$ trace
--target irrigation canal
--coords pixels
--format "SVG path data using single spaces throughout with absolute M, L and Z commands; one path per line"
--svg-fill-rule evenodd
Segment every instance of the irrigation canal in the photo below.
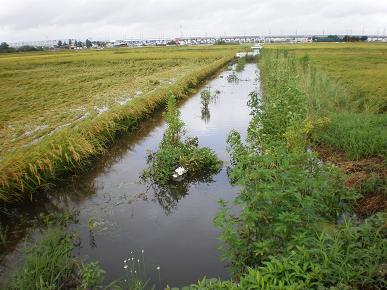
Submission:
M 108 153 L 102 158 L 88 171 L 71 179 L 51 190 L 49 196 L 35 206 L 26 208 L 17 221 L 12 221 L 11 228 L 19 228 L 19 233 L 14 236 L 13 241 L 1 258 L 1 270 L 3 274 L 10 271 L 20 259 L 20 251 L 23 247 L 22 239 L 28 234 L 33 235 L 40 230 L 31 221 L 41 213 L 54 212 L 63 209 L 79 210 L 79 221 L 70 227 L 80 233 L 80 243 L 75 252 L 87 260 L 98 262 L 106 272 L 106 282 L 125 277 L 124 260 L 133 257 L 138 276 L 148 279 L 149 286 L 155 285 L 157 289 L 167 285 L 178 287 L 193 283 L 202 277 L 228 278 L 227 264 L 221 261 L 221 254 L 219 250 L 218 231 L 213 225 L 213 217 L 219 208 L 217 200 L 231 201 L 239 189 L 229 185 L 227 173 L 228 154 L 226 140 L 230 130 L 235 129 L 245 135 L 249 120 L 248 96 L 251 91 L 259 89 L 258 70 L 256 64 L 247 64 L 243 72 L 237 73 L 239 82 L 228 82 L 227 76 L 233 72 L 226 70 L 205 84 L 215 96 L 207 108 L 202 108 L 200 92 L 180 104 L 181 116 L 186 125 L 188 136 L 198 136 L 200 146 L 211 147 L 226 164 L 221 172 L 214 177 L 212 183 L 191 184 L 188 188 L 168 193 L 159 193 L 150 186 L 139 182 L 139 176 L 146 165 L 147 150 L 156 150 L 166 127 L 161 114 L 157 114 L 143 125 L 137 133 L 124 136 L 110 148 Z

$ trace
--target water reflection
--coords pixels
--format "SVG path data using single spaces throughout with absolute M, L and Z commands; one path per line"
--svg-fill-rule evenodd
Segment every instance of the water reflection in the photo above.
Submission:
M 208 123 L 210 120 L 210 115 L 209 104 L 203 104 L 202 102 L 201 113 L 201 119 L 206 123 Z
M 181 181 L 168 184 L 162 186 L 148 180 L 144 181 L 148 183 L 148 189 L 154 196 L 153 200 L 157 202 L 161 207 L 164 211 L 165 215 L 170 215 L 173 211 L 177 209 L 177 205 L 181 199 L 188 195 L 191 186 L 193 186 L 202 183 L 210 184 L 214 181 L 212 177 L 213 174 L 206 174 L 206 175 L 199 177 L 187 179 Z
M 211 92 L 211 87 L 207 86 L 201 93 L 201 120 L 203 120 L 207 124 L 210 120 L 211 115 L 209 107 L 210 103 L 216 104 L 218 98 L 220 94 L 220 90 L 215 90 L 215 92 Z

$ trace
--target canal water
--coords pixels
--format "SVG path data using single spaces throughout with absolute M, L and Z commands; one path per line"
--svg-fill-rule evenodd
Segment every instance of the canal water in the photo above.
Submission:
M 136 133 L 124 136 L 109 149 L 108 153 L 96 162 L 94 167 L 54 189 L 47 202 L 31 212 L 31 219 L 41 211 L 48 212 L 63 208 L 79 210 L 79 221 L 70 227 L 80 234 L 80 242 L 75 252 L 88 261 L 97 261 L 106 272 L 105 283 L 126 277 L 131 269 L 136 275 L 148 281 L 149 286 L 154 286 L 158 289 L 166 285 L 179 287 L 193 283 L 204 276 L 225 279 L 229 277 L 227 263 L 221 261 L 220 243 L 218 239 L 219 231 L 213 225 L 213 218 L 219 208 L 218 201 L 222 199 L 230 202 L 238 192 L 238 188 L 231 186 L 227 176 L 227 166 L 229 159 L 226 140 L 230 130 L 235 129 L 244 136 L 250 119 L 247 103 L 249 93 L 259 89 L 259 74 L 256 64 L 247 64 L 242 72 L 237 73 L 239 81 L 229 83 L 228 76 L 233 72 L 228 70 L 224 71 L 206 84 L 213 97 L 207 109 L 202 107 L 200 91 L 189 99 L 180 104 L 181 118 L 186 124 L 187 136 L 198 136 L 199 145 L 211 147 L 225 163 L 224 168 L 213 178 L 213 182 L 192 184 L 177 193 L 162 193 L 148 184 L 140 183 L 139 175 L 147 167 L 146 158 L 148 150 L 156 150 L 166 128 L 162 115 L 158 114 L 144 123 Z M 15 243 L 14 250 L 7 254 L 2 264 L 11 263 L 19 249 L 19 243 Z M 130 259 L 128 270 L 123 268 L 125 259 Z

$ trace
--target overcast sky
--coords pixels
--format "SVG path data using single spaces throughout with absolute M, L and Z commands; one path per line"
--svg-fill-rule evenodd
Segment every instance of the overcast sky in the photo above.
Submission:
M 149 37 L 212 36 L 227 35 L 296 34 L 328 34 L 332 33 L 343 34 L 382 34 L 387 27 L 387 0 L 209 0 L 205 1 L 195 0 L 0 0 L 0 41 L 6 41 L 11 42 L 29 40 L 63 39 L 72 38 L 82 39 L 89 38 L 96 40 Z

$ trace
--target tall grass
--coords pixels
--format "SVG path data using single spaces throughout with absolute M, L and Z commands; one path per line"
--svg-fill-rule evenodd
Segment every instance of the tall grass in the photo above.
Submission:
M 10 282 L 9 289 L 37 289 L 62 289 L 69 288 L 76 285 L 74 280 L 76 279 L 75 272 L 77 264 L 71 253 L 73 247 L 73 243 L 69 236 L 59 229 L 54 228 L 50 228 L 42 238 L 41 242 L 38 243 L 26 250 L 26 256 L 24 265 L 18 270 Z
M 120 132 L 132 129 L 142 120 L 146 118 L 157 109 L 165 105 L 167 93 L 171 91 L 179 98 L 185 98 L 194 92 L 196 88 L 233 58 L 234 52 L 228 51 L 206 65 L 202 65 L 185 75 L 174 84 L 158 88 L 153 91 L 135 98 L 123 106 L 112 107 L 108 112 L 99 115 L 92 119 L 86 119 L 73 126 L 62 128 L 54 134 L 43 139 L 35 145 L 16 148 L 15 150 L 3 152 L 0 162 L 0 202 L 14 202 L 27 198 L 32 199 L 34 192 L 44 188 L 55 179 L 74 169 L 84 166 L 91 158 L 103 153 L 106 147 Z
M 386 157 L 387 153 L 387 115 L 364 114 L 347 112 L 329 114 L 330 121 L 326 126 L 314 131 L 311 137 L 316 143 L 323 145 L 334 150 L 340 150 L 344 151 L 348 159 L 359 159 L 379 155 Z
M 310 137 L 315 143 L 326 146 L 334 150 L 343 151 L 349 159 L 359 159 L 379 155 L 386 156 L 387 132 L 386 134 L 387 122 L 386 115 L 376 113 L 383 111 L 382 98 L 377 99 L 364 95 L 354 95 L 343 83 L 336 80 L 319 69 L 317 69 L 309 55 L 299 56 L 297 53 L 296 56 L 288 57 L 289 65 L 282 65 L 289 75 L 291 74 L 297 77 L 297 84 L 294 86 L 305 95 L 307 106 L 306 110 L 310 118 L 319 118 L 324 117 L 328 120 L 323 127 L 311 130 Z M 290 54 L 287 50 L 273 50 L 273 54 L 279 57 Z
M 312 63 L 319 73 L 329 77 L 331 81 L 325 89 L 330 89 L 333 79 L 341 86 L 336 97 L 342 100 L 349 101 L 352 112 L 371 113 L 381 113 L 386 112 L 387 108 L 387 45 L 383 43 L 312 43 L 310 44 L 268 45 L 264 46 L 269 49 L 279 49 L 286 50 L 291 54 L 302 57 L 306 54 L 309 56 L 311 65 Z M 345 91 L 345 96 L 341 96 L 341 91 Z

